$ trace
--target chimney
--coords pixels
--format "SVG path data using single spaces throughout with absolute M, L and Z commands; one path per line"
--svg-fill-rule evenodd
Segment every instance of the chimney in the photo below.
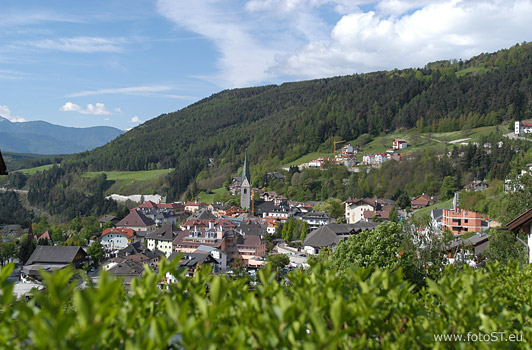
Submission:
M 454 193 L 453 204 L 453 211 L 457 211 L 456 210 L 458 206 L 458 193 L 460 192 L 456 192 Z

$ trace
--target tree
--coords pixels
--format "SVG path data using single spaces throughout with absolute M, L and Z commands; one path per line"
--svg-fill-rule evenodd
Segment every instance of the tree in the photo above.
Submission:
M 302 223 L 300 238 L 302 244 L 303 243 L 305 239 L 308 234 L 308 225 L 306 221 L 303 221 L 303 225 Z
M 405 193 L 403 193 L 399 195 L 399 196 L 396 203 L 399 208 L 403 209 L 410 208 L 411 206 L 411 202 L 410 197 Z
M 442 199 L 444 200 L 449 199 L 453 197 L 455 190 L 456 192 L 459 188 L 459 184 L 457 180 L 454 176 L 446 176 L 443 181 L 443 182 L 440 193 Z
M 25 264 L 26 262 L 32 254 L 36 247 L 36 244 L 33 236 L 28 234 L 22 241 L 19 248 L 19 253 L 18 255 L 20 263 Z
M 87 251 L 88 254 L 92 259 L 97 266 L 99 262 L 103 257 L 105 253 L 103 248 L 100 242 L 93 242 L 89 247 Z
M 402 248 L 401 226 L 396 223 L 390 222 L 381 224 L 371 231 L 366 230 L 356 235 L 352 235 L 346 240 L 340 243 L 332 255 L 332 259 L 333 265 L 341 271 L 344 271 L 352 266 L 369 267 L 390 268 L 394 269 L 400 266 L 400 255 Z
M 266 257 L 266 259 L 268 263 L 272 267 L 272 271 L 276 272 L 277 281 L 281 279 L 283 275 L 283 271 L 284 267 L 290 263 L 290 260 L 288 256 L 284 254 L 274 254 Z
M 282 232 L 282 238 L 287 242 L 293 241 L 291 240 L 293 239 L 294 223 L 295 219 L 292 217 L 288 219 L 288 221 L 283 225 Z
M 392 222 L 396 223 L 399 222 L 399 214 L 396 206 L 393 206 L 389 214 L 389 221 Z
M 8 262 L 17 255 L 17 249 L 16 244 L 12 241 L 8 241 L 10 242 L 0 242 L 0 265 L 4 267 L 4 264 Z
M 323 211 L 328 213 L 335 218 L 340 217 L 344 215 L 344 206 L 342 201 L 338 199 L 334 198 L 330 198 L 326 200 L 321 204 L 314 207 L 315 211 Z

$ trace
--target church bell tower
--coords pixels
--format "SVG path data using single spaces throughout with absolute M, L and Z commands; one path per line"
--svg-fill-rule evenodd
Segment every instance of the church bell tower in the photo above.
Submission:
M 245 209 L 250 209 L 251 205 L 251 179 L 248 162 L 247 161 L 247 153 L 245 156 L 243 169 L 242 173 L 240 193 L 241 193 L 241 207 Z

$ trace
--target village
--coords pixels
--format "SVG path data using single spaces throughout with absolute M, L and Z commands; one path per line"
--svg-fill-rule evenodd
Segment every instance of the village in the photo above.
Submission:
M 55 245 L 48 231 L 34 238 L 39 241 L 48 240 L 49 245 L 39 245 L 21 269 L 16 293 L 26 295 L 31 288 L 40 288 L 41 271 L 54 271 L 70 265 L 88 270 L 89 275 L 96 281 L 100 270 L 120 279 L 126 288 L 134 278 L 143 276 L 146 266 L 156 271 L 161 259 L 179 259 L 179 267 L 184 269 L 186 276 L 193 277 L 198 268 L 209 265 L 213 274 L 234 275 L 236 268 L 250 278 L 254 277 L 258 269 L 269 262 L 269 257 L 280 254 L 288 257 L 282 271 L 308 267 L 308 257 L 319 255 L 320 251 L 334 251 L 341 242 L 365 230 L 371 231 L 384 222 L 406 220 L 417 210 L 429 207 L 438 201 L 436 197 L 423 194 L 409 199 L 407 208 L 397 210 L 396 201 L 385 198 L 351 198 L 343 202 L 343 215 L 336 217 L 325 211 L 313 211 L 318 202 L 296 202 L 276 193 L 253 187 L 247 158 L 245 158 L 240 176 L 234 177 L 230 189 L 232 194 L 240 197 L 240 207 L 223 203 L 204 203 L 197 200 L 186 202 L 163 203 L 159 200 L 147 200 L 132 208 L 127 216 L 120 219 L 109 214 L 99 218 L 100 232 L 92 237 L 88 247 Z M 441 236 L 444 231 L 456 237 L 446 245 L 446 264 L 452 264 L 458 259 L 473 267 L 480 263 L 478 258 L 487 249 L 490 235 L 485 231 L 501 225 L 497 222 L 479 213 L 460 208 L 456 192 L 451 209 L 431 209 L 430 214 L 431 222 L 422 227 L 411 227 L 419 234 L 428 237 Z M 407 147 L 406 140 L 395 139 L 389 154 L 363 155 L 363 163 L 368 166 L 376 166 L 389 159 L 400 161 L 401 154 L 396 152 Z M 356 148 L 346 144 L 335 156 L 337 163 L 349 167 L 360 166 L 356 162 Z M 465 191 L 481 191 L 486 189 L 487 183 L 476 180 L 466 186 Z M 101 247 L 102 255 L 96 261 L 89 254 L 92 245 Z M 161 283 L 171 283 L 176 277 L 168 274 Z M 299 223 L 295 232 L 286 233 L 295 222 Z M 319 159 L 308 163 L 315 167 L 321 167 Z M 282 180 L 282 174 L 273 171 L 270 175 Z M 522 175 L 532 171 L 531 165 Z

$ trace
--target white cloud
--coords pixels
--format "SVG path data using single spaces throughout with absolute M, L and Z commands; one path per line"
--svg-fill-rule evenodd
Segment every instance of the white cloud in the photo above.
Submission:
M 138 116 L 133 116 L 135 117 L 132 117 L 130 121 L 133 123 L 140 123 L 142 122 L 139 118 Z
M 112 113 L 107 110 L 107 109 L 103 103 L 96 103 L 95 105 L 91 104 L 88 104 L 85 109 L 84 109 L 78 105 L 71 102 L 67 102 L 61 107 L 60 108 L 61 111 L 74 112 L 78 112 L 83 114 L 102 115 L 108 115 Z
M 82 108 L 78 105 L 71 102 L 67 102 L 59 109 L 62 111 L 80 111 Z
M 114 108 L 113 111 L 117 113 L 122 113 L 122 112 L 121 108 Z
M 158 0 L 157 7 L 160 14 L 181 27 L 204 36 L 215 45 L 219 53 L 218 62 L 219 74 L 211 79 L 225 87 L 235 87 L 280 80 L 314 78 L 390 69 L 422 66 L 431 61 L 456 58 L 467 59 L 482 52 L 490 52 L 529 40 L 532 32 L 532 0 L 383 0 L 379 1 L 357 0 L 250 0 L 239 7 L 220 0 L 197 0 L 192 3 L 184 0 Z
M 146 86 L 139 86 L 120 88 L 111 88 L 95 90 L 90 90 L 73 93 L 66 96 L 67 97 L 76 97 L 97 95 L 110 94 L 114 94 L 137 95 L 154 93 L 168 91 L 174 89 L 170 86 L 164 85 L 148 85 Z
M 11 112 L 7 105 L 0 105 L 0 117 L 2 117 L 12 122 L 24 122 L 27 121 L 23 118 L 18 116 L 13 116 L 12 117 Z
M 21 43 L 24 45 L 41 49 L 50 50 L 56 50 L 68 52 L 86 53 L 101 52 L 121 52 L 124 44 L 129 42 L 124 38 L 109 38 L 93 37 L 81 36 L 79 37 L 37 40 L 35 41 L 28 41 Z

